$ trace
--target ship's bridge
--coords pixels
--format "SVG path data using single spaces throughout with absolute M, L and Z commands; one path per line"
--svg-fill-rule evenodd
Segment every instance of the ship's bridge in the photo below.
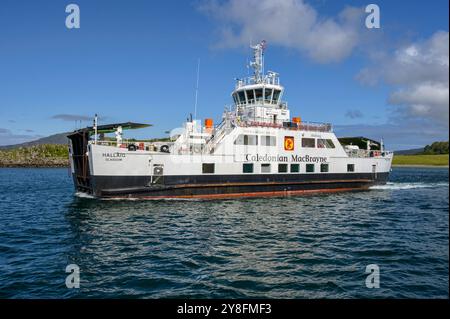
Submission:
M 257 104 L 263 104 L 269 106 L 274 106 L 282 104 L 281 98 L 283 94 L 284 88 L 279 85 L 279 79 L 277 74 L 273 72 L 269 72 L 269 75 L 260 83 L 254 83 L 253 78 L 239 79 L 237 80 L 236 87 L 232 94 L 233 100 L 236 106 L 243 106 Z
M 290 112 L 287 107 L 287 103 L 282 101 L 282 97 L 285 89 L 280 85 L 279 77 L 277 73 L 269 71 L 264 75 L 263 66 L 263 54 L 265 46 L 264 41 L 259 44 L 251 47 L 254 51 L 254 60 L 249 64 L 254 70 L 253 76 L 242 79 L 237 79 L 235 89 L 232 93 L 232 97 L 237 110 L 237 114 L 241 121 L 246 121 L 266 123 L 271 123 L 279 125 L 290 120 Z

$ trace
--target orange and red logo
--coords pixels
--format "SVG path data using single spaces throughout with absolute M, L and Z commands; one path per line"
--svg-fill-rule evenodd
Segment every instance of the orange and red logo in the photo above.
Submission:
M 294 137 L 290 136 L 285 136 L 284 139 L 284 149 L 288 151 L 293 151 L 294 149 Z

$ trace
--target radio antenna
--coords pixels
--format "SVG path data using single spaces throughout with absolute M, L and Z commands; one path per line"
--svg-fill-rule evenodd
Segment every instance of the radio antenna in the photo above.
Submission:
M 198 58 L 197 72 L 196 85 L 195 97 L 194 114 L 194 119 L 198 118 L 197 117 L 197 110 L 198 98 L 199 84 L 199 80 L 200 62 L 200 58 Z

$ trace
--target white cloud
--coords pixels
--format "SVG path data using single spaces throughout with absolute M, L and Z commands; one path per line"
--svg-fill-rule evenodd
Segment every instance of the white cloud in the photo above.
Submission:
M 389 102 L 394 105 L 403 106 L 406 113 L 410 116 L 427 117 L 441 122 L 448 123 L 449 91 L 449 87 L 443 83 L 421 83 L 406 89 L 400 89 L 392 93 L 389 99 Z
M 216 45 L 217 47 L 228 48 L 247 46 L 251 41 L 255 42 L 264 39 L 272 44 L 294 49 L 307 54 L 312 59 L 320 63 L 337 62 L 350 55 L 360 40 L 360 31 L 364 29 L 362 19 L 364 12 L 363 8 L 346 7 L 336 18 L 321 17 L 313 7 L 301 0 L 230 0 L 223 3 L 215 1 L 201 4 L 200 10 L 206 13 L 219 22 L 219 31 L 222 39 Z
M 396 107 L 394 114 L 399 118 L 409 120 L 425 120 L 448 128 L 449 106 L 449 32 L 439 31 L 426 40 L 408 44 L 398 49 L 390 56 L 385 54 L 374 60 L 374 66 L 362 70 L 357 78 L 365 84 L 376 84 L 379 80 L 383 80 L 393 88 L 388 99 L 389 103 Z

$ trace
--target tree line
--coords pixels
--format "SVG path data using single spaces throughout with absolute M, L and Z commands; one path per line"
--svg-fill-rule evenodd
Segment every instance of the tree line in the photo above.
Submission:
M 447 154 L 449 154 L 449 142 L 447 141 L 443 141 L 441 142 L 435 142 L 430 145 L 426 145 L 423 150 L 422 154 L 427 155 Z

